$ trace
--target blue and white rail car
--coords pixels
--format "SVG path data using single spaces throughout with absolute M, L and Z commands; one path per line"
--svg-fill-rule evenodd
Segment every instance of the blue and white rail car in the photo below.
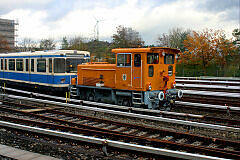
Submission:
M 4 54 L 0 54 L 0 80 L 3 86 L 4 83 L 9 86 L 18 88 L 21 87 L 26 87 L 32 90 L 33 88 L 41 91 L 53 92 L 66 91 L 70 83 L 71 79 L 77 76 L 76 71 L 77 73 L 77 64 L 81 64 L 90 61 L 90 53 L 87 51 L 63 50 L 54 50 L 52 51 L 46 51 L 26 52 L 12 53 Z

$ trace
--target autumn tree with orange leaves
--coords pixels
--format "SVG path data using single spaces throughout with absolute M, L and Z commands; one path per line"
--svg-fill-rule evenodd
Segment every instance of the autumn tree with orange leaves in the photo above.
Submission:
M 184 46 L 186 47 L 186 51 L 181 53 L 180 57 L 180 63 L 195 65 L 197 65 L 201 66 L 201 67 L 204 72 L 205 75 L 206 73 L 206 69 L 209 65 L 214 63 L 219 65 L 222 69 L 226 63 L 226 58 L 227 56 L 231 56 L 233 55 L 236 48 L 230 40 L 226 39 L 226 37 L 225 33 L 221 30 L 216 30 L 216 31 L 207 29 L 202 32 L 197 32 L 193 31 L 192 33 L 188 35 L 186 40 L 184 42 Z

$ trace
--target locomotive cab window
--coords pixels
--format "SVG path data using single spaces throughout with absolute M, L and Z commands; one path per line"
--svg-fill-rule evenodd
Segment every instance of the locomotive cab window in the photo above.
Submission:
M 17 59 L 16 62 L 16 67 L 17 71 L 23 71 L 23 59 Z
M 9 70 L 15 70 L 15 59 L 9 59 L 9 66 L 8 64 Z
M 164 57 L 164 64 L 174 64 L 174 54 L 166 54 Z
M 117 54 L 117 66 L 122 67 L 126 67 L 131 66 L 131 54 Z
M 157 53 L 147 53 L 147 64 L 158 64 L 159 62 L 159 54 Z
M 46 59 L 37 59 L 37 72 L 46 72 Z
M 135 54 L 134 57 L 134 66 L 136 67 L 140 67 L 141 65 L 141 55 L 139 54 Z
M 151 77 L 153 77 L 154 73 L 154 67 L 151 65 L 150 64 L 149 69 L 148 76 Z

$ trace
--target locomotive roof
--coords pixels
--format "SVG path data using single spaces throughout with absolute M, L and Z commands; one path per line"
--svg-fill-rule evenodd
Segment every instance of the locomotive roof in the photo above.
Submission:
M 20 52 L 8 53 L 4 53 L 0 54 L 0 57 L 5 57 L 20 56 L 34 56 L 49 55 L 62 55 L 71 54 L 69 55 L 73 54 L 77 55 L 80 54 L 78 55 L 84 54 L 86 56 L 90 56 L 90 52 L 86 51 L 82 51 L 70 50 L 51 50 L 47 51 L 42 51 L 26 52 Z
M 112 52 L 117 53 L 124 53 L 139 52 L 139 53 L 142 52 L 140 53 L 147 52 L 145 53 L 149 52 L 152 53 L 150 52 L 154 52 L 158 51 L 156 52 L 163 50 L 170 50 L 177 54 L 178 52 L 179 54 L 180 50 L 175 48 L 163 47 L 151 47 L 147 48 L 124 48 L 112 49 Z

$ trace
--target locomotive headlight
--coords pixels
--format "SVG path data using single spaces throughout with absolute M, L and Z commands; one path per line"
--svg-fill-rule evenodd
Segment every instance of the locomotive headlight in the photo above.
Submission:
M 152 87 L 153 86 L 149 85 L 149 89 L 151 92 L 152 88 Z
M 173 87 L 176 88 L 176 84 L 173 84 Z
M 151 83 L 149 83 L 148 88 L 149 91 L 153 90 L 152 89 Z
M 165 56 L 165 52 L 162 52 L 162 56 Z
M 173 88 L 176 88 L 176 83 L 174 81 L 173 86 Z

